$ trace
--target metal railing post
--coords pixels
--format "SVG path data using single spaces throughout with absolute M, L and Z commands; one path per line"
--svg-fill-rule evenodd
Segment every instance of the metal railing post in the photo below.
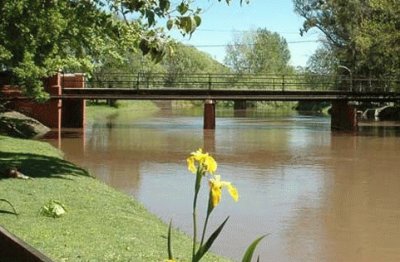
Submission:
M 62 72 L 61 75 L 61 89 L 65 88 L 65 75 L 64 71 L 60 71 Z
M 136 89 L 139 90 L 140 82 L 140 72 L 137 73 L 137 74 Z
M 282 91 L 285 91 L 285 75 L 282 75 Z
M 369 86 L 371 90 L 372 88 L 372 81 L 370 76 L 369 78 L 368 82 L 369 80 Z M 361 90 L 360 89 L 360 91 L 361 91 Z
M 212 88 L 212 81 L 211 74 L 208 74 L 208 90 L 211 90 Z
M 335 91 L 338 90 L 338 81 L 339 83 L 338 79 L 338 75 L 336 75 L 335 78 L 335 84 L 334 82 L 335 87 Z

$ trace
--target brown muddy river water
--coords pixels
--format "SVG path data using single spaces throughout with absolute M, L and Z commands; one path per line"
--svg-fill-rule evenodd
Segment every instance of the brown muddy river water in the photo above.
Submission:
M 167 222 L 171 217 L 175 226 L 191 234 L 191 211 L 194 177 L 187 169 L 185 160 L 190 152 L 202 146 L 214 156 L 218 163 L 218 173 L 226 180 L 233 182 L 239 190 L 240 200 L 235 204 L 226 192 L 213 215 L 210 228 L 216 227 L 228 214 L 231 218 L 212 250 L 238 262 L 249 243 L 262 234 L 269 234 L 257 249 L 262 261 L 400 261 L 400 126 L 393 126 L 394 123 L 363 123 L 358 134 L 331 133 L 329 117 L 301 116 L 294 113 L 269 113 L 249 110 L 239 116 L 234 116 L 232 111 L 217 111 L 217 130 L 203 133 L 201 112 L 182 110 L 163 110 L 143 119 L 132 119 L 127 115 L 117 115 L 108 119 L 99 119 L 87 123 L 83 137 L 73 131 L 66 131 L 60 145 L 67 159 L 86 168 L 100 180 L 138 199 L 149 210 Z M 206 211 L 207 185 L 204 181 L 198 212 Z

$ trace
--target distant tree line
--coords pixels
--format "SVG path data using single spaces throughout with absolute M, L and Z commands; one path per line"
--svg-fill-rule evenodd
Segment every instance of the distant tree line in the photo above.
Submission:
M 304 34 L 310 30 L 316 28 L 325 36 L 324 43 L 309 60 L 307 69 L 313 72 L 322 74 L 339 72 L 346 74 L 339 66 L 344 66 L 350 69 L 353 75 L 357 75 L 374 78 L 382 78 L 389 77 L 400 78 L 400 3 L 396 0 L 337 0 L 333 1 L 329 0 L 293 0 L 295 7 L 295 11 L 305 19 L 301 33 Z

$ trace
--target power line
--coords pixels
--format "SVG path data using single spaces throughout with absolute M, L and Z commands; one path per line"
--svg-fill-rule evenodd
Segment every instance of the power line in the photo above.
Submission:
M 191 46 L 199 48 L 210 48 L 219 47 L 236 46 L 241 46 L 256 45 L 254 44 L 206 44 L 202 45 L 189 45 Z M 297 41 L 287 41 L 286 43 L 290 44 L 307 43 L 316 43 L 322 41 L 320 40 L 301 40 Z
M 205 32 L 209 32 L 228 33 L 244 33 L 256 31 L 257 30 L 247 29 L 249 30 L 230 29 L 232 30 L 226 29 L 219 29 L 201 28 L 197 28 L 196 31 Z M 268 30 L 271 31 L 273 33 L 283 34 L 300 35 L 300 31 L 280 31 Z M 318 34 L 318 32 L 308 32 L 308 36 Z
M 242 33 L 247 32 L 251 32 L 254 30 L 240 30 L 234 29 L 230 30 L 226 29 L 205 29 L 199 28 L 195 30 L 197 31 L 210 32 L 221 32 L 232 33 L 237 32 Z M 273 31 L 274 33 L 285 34 L 295 34 L 299 35 L 301 33 L 297 32 L 291 32 L 277 31 Z

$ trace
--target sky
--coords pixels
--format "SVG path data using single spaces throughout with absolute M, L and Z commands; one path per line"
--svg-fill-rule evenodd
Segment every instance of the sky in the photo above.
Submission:
M 301 37 L 299 31 L 303 23 L 304 19 L 295 13 L 292 0 L 250 0 L 249 4 L 244 3 L 241 7 L 238 0 L 233 0 L 229 6 L 222 0 L 220 3 L 216 0 L 196 0 L 195 3 L 204 10 L 201 16 L 202 22 L 191 38 L 183 37 L 177 32 L 173 33 L 172 37 L 186 44 L 195 46 L 200 50 L 210 54 L 216 60 L 223 62 L 225 55 L 225 46 L 233 40 L 234 34 L 242 31 L 255 30 L 258 28 L 265 28 L 273 32 L 277 32 L 287 40 L 291 56 L 290 64 L 294 66 L 305 66 L 309 57 L 311 56 L 319 45 L 318 39 L 321 38 L 321 33 L 315 30 L 308 33 Z

